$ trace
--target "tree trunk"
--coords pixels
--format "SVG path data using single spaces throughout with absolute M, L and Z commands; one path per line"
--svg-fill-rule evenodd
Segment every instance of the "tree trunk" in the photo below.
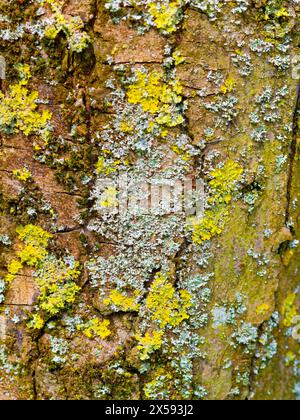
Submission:
M 0 211 L 0 399 L 128 399 L 291 400 L 300 398 L 298 317 L 299 311 L 300 162 L 299 129 L 300 94 L 299 1 L 269 0 L 204 1 L 192 0 L 121 2 L 93 0 L 0 1 L 1 90 L 0 95 Z M 189 194 L 201 204 L 194 209 Z

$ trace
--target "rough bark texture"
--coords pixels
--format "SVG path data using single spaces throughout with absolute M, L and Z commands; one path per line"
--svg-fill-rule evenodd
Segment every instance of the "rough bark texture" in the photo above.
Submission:
M 139 2 L 126 5 L 98 0 L 40 1 L 0 0 L 0 53 L 6 60 L 6 79 L 1 81 L 0 128 L 0 252 L 0 399 L 246 399 L 300 399 L 299 342 L 292 337 L 293 321 L 299 310 L 300 169 L 299 116 L 300 75 L 298 71 L 300 2 L 279 0 Z M 126 215 L 106 214 L 100 210 L 114 204 L 115 189 L 103 189 L 103 178 L 115 180 L 119 172 L 132 174 L 137 180 L 141 174 L 205 180 L 206 204 L 204 219 L 187 220 L 183 214 Z M 25 113 L 37 104 L 31 115 Z M 59 16 L 66 20 L 59 26 Z M 19 88 L 14 96 L 12 86 Z

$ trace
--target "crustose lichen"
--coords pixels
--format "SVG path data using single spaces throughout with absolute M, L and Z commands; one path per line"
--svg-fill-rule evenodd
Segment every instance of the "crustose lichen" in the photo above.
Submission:
M 16 84 L 10 86 L 7 94 L 5 94 L 0 91 L 0 130 L 6 134 L 12 134 L 21 132 L 26 136 L 33 135 L 41 135 L 44 140 L 48 139 L 49 131 L 49 122 L 52 116 L 50 112 L 46 110 L 41 113 L 37 111 L 38 106 L 37 101 L 39 95 L 37 91 L 29 92 L 27 86 L 31 77 L 30 68 L 28 65 L 20 65 L 16 67 L 19 73 L 21 80 Z

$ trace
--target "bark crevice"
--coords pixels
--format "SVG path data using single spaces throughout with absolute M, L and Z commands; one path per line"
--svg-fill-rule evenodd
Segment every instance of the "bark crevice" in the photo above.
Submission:
M 289 156 L 288 176 L 287 187 L 287 200 L 286 215 L 285 220 L 287 227 L 290 220 L 291 209 L 292 203 L 292 192 L 293 182 L 294 168 L 297 151 L 297 139 L 299 132 L 299 122 L 298 122 L 300 115 L 300 80 L 297 85 L 296 98 L 296 102 L 293 115 L 293 126 L 292 139 L 290 147 Z

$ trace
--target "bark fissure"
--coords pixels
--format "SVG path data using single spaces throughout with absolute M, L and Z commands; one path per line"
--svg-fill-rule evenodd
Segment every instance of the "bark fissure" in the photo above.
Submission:
M 297 87 L 296 98 L 296 102 L 293 117 L 293 124 L 292 139 L 290 147 L 289 156 L 288 172 L 287 189 L 287 198 L 286 217 L 285 219 L 287 227 L 288 226 L 290 219 L 291 208 L 292 202 L 291 203 L 292 193 L 293 180 L 295 160 L 297 151 L 297 138 L 299 134 L 299 128 L 300 106 L 300 80 Z

